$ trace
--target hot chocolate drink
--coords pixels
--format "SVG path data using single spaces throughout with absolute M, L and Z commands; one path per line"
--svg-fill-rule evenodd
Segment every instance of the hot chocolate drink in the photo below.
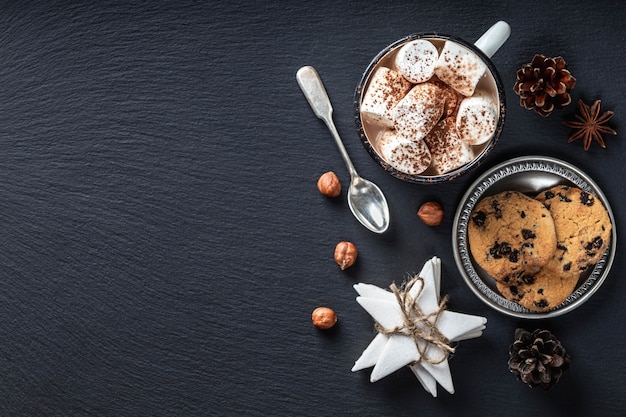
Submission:
M 484 58 L 470 48 L 453 40 L 433 35 L 406 41 L 389 50 L 375 65 L 364 85 L 359 109 L 363 130 L 371 145 L 385 162 L 398 172 L 409 175 L 437 176 L 452 172 L 473 161 L 488 145 L 494 136 L 499 122 L 501 105 L 498 85 Z

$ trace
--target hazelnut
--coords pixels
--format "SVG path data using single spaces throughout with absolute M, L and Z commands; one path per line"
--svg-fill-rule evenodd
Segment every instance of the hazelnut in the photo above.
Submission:
M 352 242 L 342 241 L 337 244 L 335 248 L 334 255 L 334 260 L 339 266 L 342 271 L 352 266 L 355 262 L 357 258 L 358 252 L 356 247 Z
M 342 187 L 340 181 L 337 176 L 334 172 L 330 171 L 325 173 L 318 178 L 317 186 L 320 193 L 326 196 L 331 197 L 337 197 L 341 192 Z
M 417 215 L 426 225 L 431 226 L 436 226 L 442 223 L 444 216 L 444 212 L 443 208 L 440 203 L 434 202 L 426 202 L 418 209 Z
M 332 327 L 336 324 L 337 320 L 337 316 L 335 312 L 331 309 L 327 307 L 317 307 L 312 313 L 312 320 L 313 324 L 316 328 L 324 330 L 328 329 Z

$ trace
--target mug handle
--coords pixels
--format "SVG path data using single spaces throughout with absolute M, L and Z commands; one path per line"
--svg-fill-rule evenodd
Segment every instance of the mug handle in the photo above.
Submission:
M 506 41 L 509 38 L 511 31 L 509 24 L 503 21 L 499 21 L 490 28 L 473 44 L 478 48 L 490 59 Z

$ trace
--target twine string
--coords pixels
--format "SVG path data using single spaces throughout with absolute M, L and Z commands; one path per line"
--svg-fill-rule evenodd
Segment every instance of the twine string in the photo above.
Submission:
M 421 357 L 414 364 L 425 361 L 431 364 L 438 364 L 444 362 L 455 349 L 450 345 L 450 341 L 440 332 L 437 326 L 437 321 L 441 314 L 446 308 L 447 296 L 443 297 L 439 304 L 437 309 L 427 314 L 422 311 L 416 301 L 423 292 L 425 283 L 422 277 L 416 276 L 403 286 L 403 290 L 398 289 L 394 282 L 390 287 L 401 309 L 403 320 L 403 324 L 390 329 L 376 323 L 376 330 L 388 336 L 395 334 L 399 334 L 411 337 L 415 344 Z M 427 352 L 430 345 L 438 346 L 443 353 L 441 357 L 437 358 L 428 357 Z M 411 296 L 410 291 L 419 282 L 421 286 L 415 296 Z

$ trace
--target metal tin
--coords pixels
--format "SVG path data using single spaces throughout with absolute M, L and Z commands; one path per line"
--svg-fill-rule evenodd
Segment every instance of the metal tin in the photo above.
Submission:
M 605 196 L 596 183 L 580 169 L 566 162 L 546 156 L 526 156 L 509 160 L 492 168 L 480 176 L 470 187 L 460 201 L 454 220 L 452 240 L 455 260 L 460 273 L 471 290 L 486 304 L 498 311 L 511 316 L 527 319 L 541 319 L 559 316 L 575 309 L 591 297 L 602 284 L 608 275 L 615 256 L 617 240 L 615 220 L 610 205 Z M 475 263 L 470 253 L 467 238 L 467 228 L 471 213 L 474 207 L 482 198 L 509 190 L 517 191 L 533 196 L 544 190 L 560 184 L 574 186 L 591 193 L 601 200 L 608 212 L 612 224 L 611 241 L 604 255 L 596 265 L 583 273 L 575 290 L 562 304 L 546 312 L 534 312 L 504 298 L 497 291 L 494 279 Z

